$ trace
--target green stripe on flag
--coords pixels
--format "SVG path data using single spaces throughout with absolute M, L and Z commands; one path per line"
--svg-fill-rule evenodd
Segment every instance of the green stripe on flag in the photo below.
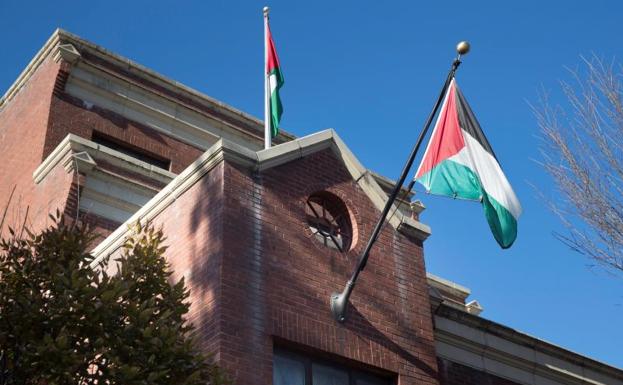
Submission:
M 283 111 L 283 109 L 279 93 L 280 89 L 284 83 L 284 79 L 281 71 L 278 67 L 273 69 L 269 75 L 269 82 L 275 80 L 274 89 L 273 88 L 270 96 L 271 132 L 272 138 L 278 135 L 280 126 L 280 122 Z M 271 84 L 272 89 L 273 84 Z
M 512 246 L 517 236 L 517 222 L 513 215 L 502 205 L 486 193 L 483 196 L 482 202 L 486 217 L 491 230 L 496 240 L 502 248 L 506 249 Z
M 474 172 L 469 168 L 456 162 L 449 160 L 445 160 L 438 164 L 427 173 L 416 180 L 424 185 L 429 192 L 433 194 L 472 200 L 480 200 L 481 194 L 481 186 L 478 178 Z
M 481 200 L 487 221 L 494 237 L 501 247 L 505 249 L 510 247 L 515 241 L 517 234 L 517 220 L 507 209 L 496 200 L 484 191 L 477 175 L 469 168 L 456 162 L 449 160 L 445 160 L 437 165 L 427 173 L 417 179 L 431 194 L 447 196 L 455 198 L 475 200 Z

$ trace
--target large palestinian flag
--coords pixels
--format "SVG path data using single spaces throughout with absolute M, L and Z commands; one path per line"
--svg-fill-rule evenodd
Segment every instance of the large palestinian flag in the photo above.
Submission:
M 502 248 L 509 248 L 517 237 L 517 220 L 522 211 L 521 206 L 502 170 L 490 145 L 454 79 L 453 78 L 444 99 L 442 107 L 422 161 L 418 168 L 415 177 L 430 193 L 464 199 L 481 201 L 484 209 L 487 220 L 495 238 Z

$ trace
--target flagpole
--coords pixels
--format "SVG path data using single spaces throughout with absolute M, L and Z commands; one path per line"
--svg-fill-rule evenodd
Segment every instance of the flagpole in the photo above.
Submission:
M 348 301 L 360 273 L 364 269 L 368 259 L 370 250 L 376 241 L 388 214 L 409 172 L 414 161 L 420 146 L 441 103 L 451 81 L 454 77 L 456 71 L 461 63 L 460 59 L 462 55 L 467 54 L 470 47 L 467 42 L 463 41 L 457 45 L 457 51 L 458 55 L 453 62 L 444 84 L 433 108 L 412 150 L 399 179 L 396 183 L 392 192 L 387 201 L 379 219 L 351 277 L 345 286 L 344 290 L 340 293 L 333 293 L 330 298 L 331 310 L 333 316 L 335 320 L 341 323 L 345 322 Z
M 264 126 L 264 148 L 267 149 L 271 147 L 271 127 L 269 103 L 270 101 L 268 73 L 267 74 L 268 62 L 268 29 L 269 9 L 268 5 L 263 8 L 264 24 L 264 66 L 263 70 L 264 82 Z

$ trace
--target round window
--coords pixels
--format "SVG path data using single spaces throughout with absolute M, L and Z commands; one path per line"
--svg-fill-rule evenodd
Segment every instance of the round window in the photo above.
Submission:
M 311 195 L 307 201 L 306 213 L 308 225 L 312 232 L 314 238 L 326 246 L 337 250 L 344 253 L 350 249 L 353 235 L 352 227 L 348 211 L 345 205 L 339 198 L 332 194 L 327 192 L 322 192 Z

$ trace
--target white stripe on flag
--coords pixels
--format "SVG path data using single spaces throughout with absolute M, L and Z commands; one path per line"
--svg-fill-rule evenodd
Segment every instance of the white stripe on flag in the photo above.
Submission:
M 465 141 L 465 147 L 458 153 L 447 159 L 465 166 L 469 168 L 477 174 L 481 182 L 483 189 L 494 199 L 508 210 L 517 220 L 521 214 L 522 208 L 519 201 L 496 159 L 490 153 L 485 150 L 479 142 L 463 130 L 461 130 Z
M 271 99 L 274 92 L 277 87 L 277 77 L 275 73 L 269 75 L 269 79 L 270 95 Z

